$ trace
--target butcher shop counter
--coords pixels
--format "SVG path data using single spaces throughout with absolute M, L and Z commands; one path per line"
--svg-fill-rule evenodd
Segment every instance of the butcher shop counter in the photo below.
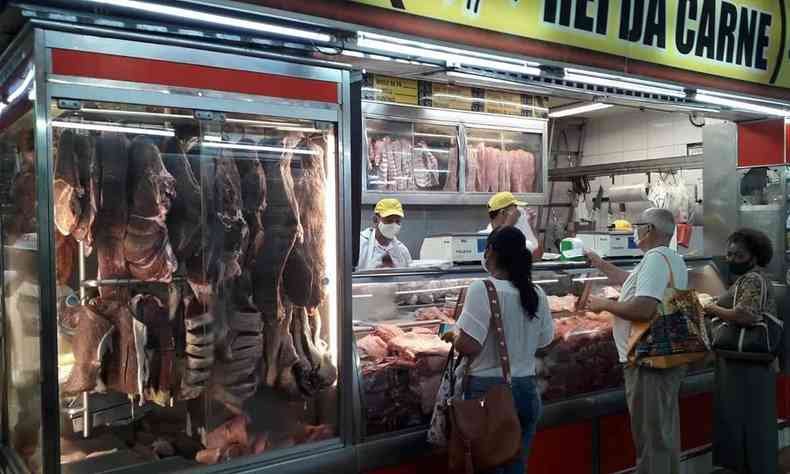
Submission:
M 439 340 L 438 331 L 442 324 L 452 324 L 458 315 L 456 306 L 460 294 L 471 282 L 485 278 L 488 274 L 478 265 L 463 265 L 445 269 L 398 269 L 372 270 L 355 273 L 352 278 L 353 321 L 362 417 L 361 428 L 363 440 L 380 456 L 392 448 L 401 453 L 412 448 L 424 455 L 424 431 L 429 422 L 441 373 L 450 347 Z M 585 262 L 538 262 L 533 265 L 533 280 L 548 293 L 556 328 L 554 341 L 538 354 L 537 375 L 545 407 L 539 428 L 545 429 L 625 412 L 625 402 L 621 367 L 613 340 L 611 315 L 575 311 L 575 302 L 585 283 L 590 282 L 593 294 L 611 298 L 619 296 L 618 289 L 609 285 L 605 276 Z M 707 293 L 714 293 L 723 288 L 710 258 L 692 257 L 686 259 L 690 273 L 689 284 Z M 712 386 L 711 360 L 692 368 L 682 387 L 683 397 L 711 391 Z M 626 269 L 634 268 L 639 258 L 611 259 L 614 264 Z

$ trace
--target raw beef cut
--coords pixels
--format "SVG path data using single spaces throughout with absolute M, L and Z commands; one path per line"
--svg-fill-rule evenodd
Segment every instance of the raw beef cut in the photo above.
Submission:
M 294 367 L 294 375 L 302 395 L 307 398 L 314 396 L 317 392 L 331 386 L 337 380 L 337 371 L 333 364 L 328 348 L 325 342 L 321 340 L 318 331 L 314 331 L 312 326 L 321 320 L 317 311 L 311 314 L 304 308 L 295 308 L 292 321 L 291 332 L 294 339 L 294 343 L 299 360 Z
M 274 386 L 279 370 L 278 363 L 280 350 L 286 339 L 290 339 L 290 320 L 286 322 L 286 316 L 284 296 L 282 292 L 283 272 L 289 256 L 297 240 L 301 240 L 302 232 L 291 170 L 291 161 L 294 155 L 286 152 L 281 155 L 273 152 L 260 152 L 259 157 L 262 162 L 266 177 L 268 204 L 263 216 L 263 226 L 267 234 L 265 251 L 257 257 L 253 274 L 254 294 L 254 303 L 261 313 L 264 324 L 265 354 L 262 363 L 263 382 L 268 386 Z M 294 146 L 293 138 L 281 141 L 263 141 L 260 145 L 269 147 Z
M 217 282 L 228 281 L 242 274 L 241 263 L 242 253 L 247 247 L 249 235 L 249 229 L 242 212 L 243 205 L 242 196 L 242 181 L 230 150 L 222 149 L 216 159 L 215 172 L 211 199 L 208 200 L 209 236 L 211 243 L 210 252 L 218 252 L 219 258 L 210 259 L 219 262 L 220 266 L 215 272 L 210 270 L 211 280 Z
M 509 152 L 496 150 L 499 164 L 499 175 L 497 189 L 498 192 L 511 191 L 512 156 Z
M 256 151 L 240 150 L 234 153 L 234 159 L 241 177 L 242 208 L 244 218 L 249 228 L 249 243 L 244 252 L 244 259 L 241 266 L 246 270 L 253 270 L 256 258 L 263 250 L 264 240 L 263 216 L 267 206 L 267 197 L 266 178 L 263 167 L 258 159 Z M 239 143 L 243 145 L 254 146 L 254 142 L 249 139 L 244 139 Z
M 113 325 L 89 306 L 80 305 L 66 309 L 58 315 L 62 326 L 67 326 L 67 331 L 74 334 L 72 345 L 75 363 L 65 383 L 61 385 L 61 393 L 65 395 L 75 395 L 95 388 L 102 366 L 102 359 L 108 346 L 108 342 L 113 331 Z
M 414 178 L 414 161 L 413 148 L 411 142 L 406 139 L 399 140 L 395 149 L 395 153 L 399 153 L 400 157 L 401 172 L 400 173 L 401 179 L 398 180 L 397 189 L 399 191 L 412 191 L 416 189 Z
M 100 195 L 100 180 L 101 172 L 96 154 L 95 142 L 92 137 L 79 136 L 75 142 L 76 157 L 78 161 L 79 180 L 82 191 L 80 198 L 80 217 L 72 233 L 76 240 L 83 243 L 86 255 L 91 255 L 94 237 L 93 228 L 98 210 L 98 202 Z
M 397 337 L 404 336 L 406 333 L 401 329 L 398 326 L 386 324 L 382 324 L 376 326 L 373 333 L 381 338 L 385 342 L 389 344 L 391 340 Z
M 610 286 L 607 286 L 602 289 L 602 297 L 606 298 L 615 299 L 619 299 L 620 295 L 620 291 L 615 288 Z
M 145 390 L 145 398 L 162 406 L 167 406 L 172 395 L 176 376 L 175 371 L 175 352 L 176 348 L 173 329 L 168 316 L 168 310 L 158 298 L 152 295 L 141 295 L 134 296 L 131 302 L 132 310 L 135 318 L 144 324 L 147 329 L 147 339 L 146 352 L 149 358 L 150 374 Z
M 12 218 L 7 233 L 9 239 L 9 243 L 15 243 L 18 238 L 23 235 L 37 232 L 37 209 L 36 178 L 34 168 L 25 166 L 19 173 L 14 176 L 11 194 L 13 202 L 13 209 L 11 213 Z
M 417 189 L 430 189 L 439 185 L 439 180 L 438 171 L 439 167 L 438 160 L 428 148 L 425 142 L 420 142 L 414 150 L 415 155 L 414 164 L 414 180 Z
M 442 355 L 446 356 L 450 349 L 450 345 L 441 340 L 437 335 L 421 334 L 413 332 L 408 332 L 402 336 L 396 337 L 388 342 L 388 346 L 391 352 L 408 360 L 416 360 L 418 355 Z
M 551 312 L 566 312 L 571 313 L 575 311 L 576 302 L 578 298 L 573 295 L 568 295 L 561 297 L 552 295 L 548 296 L 550 309 Z
M 251 454 L 257 439 L 250 436 L 248 432 L 249 419 L 243 415 L 238 415 L 210 432 L 206 436 L 206 444 L 205 449 L 198 452 L 195 459 L 200 463 L 205 464 L 215 464 Z
M 76 155 L 77 141 L 83 139 L 70 130 L 66 130 L 61 134 L 56 157 L 53 193 L 55 212 L 55 224 L 58 230 L 64 235 L 70 235 L 79 221 L 82 211 L 80 199 L 84 191 L 79 180 L 79 172 L 78 167 L 79 159 Z
M 103 133 L 96 141 L 96 153 L 101 169 L 101 199 L 95 225 L 95 236 L 98 264 L 98 275 L 100 279 L 118 279 L 129 278 L 124 253 L 124 242 L 128 218 L 127 190 L 128 168 L 128 153 L 129 143 L 123 135 L 114 133 Z M 128 298 L 128 289 L 106 285 L 99 288 L 100 295 L 104 298 Z
M 480 161 L 481 161 L 481 180 L 483 185 L 482 190 L 484 192 L 498 192 L 499 182 L 500 154 L 501 152 L 496 148 L 484 146 L 482 150 Z
M 443 190 L 453 192 L 458 191 L 458 149 L 456 146 L 452 146 L 448 155 L 448 173 L 444 185 Z
M 478 144 L 479 145 L 467 147 L 466 179 L 466 183 L 465 187 L 467 192 L 482 192 L 484 187 L 483 174 L 483 154 L 485 147 L 482 142 Z
M 134 319 L 127 303 L 101 298 L 92 302 L 91 306 L 94 311 L 111 322 L 114 327 L 113 337 L 110 354 L 109 354 L 104 377 L 108 388 L 123 393 L 131 395 L 139 393 L 138 378 L 138 361 L 134 330 Z
M 388 346 L 384 340 L 377 336 L 372 334 L 371 334 L 359 339 L 356 344 L 362 358 L 368 358 L 377 361 L 383 360 L 388 354 Z
M 285 318 L 279 322 L 275 339 L 269 337 L 269 333 L 265 332 L 266 365 L 268 369 L 266 384 L 277 388 L 292 399 L 301 396 L 294 372 L 294 367 L 299 361 L 299 355 L 297 354 L 291 328 L 295 307 L 286 299 L 283 310 Z M 279 348 L 275 356 L 270 353 L 269 341 L 273 341 L 272 347 Z M 268 362 L 273 360 L 273 364 Z
M 56 269 L 56 278 L 59 285 L 67 285 L 72 275 L 74 268 L 74 263 L 77 259 L 77 244 L 72 236 L 63 236 L 59 231 L 55 230 L 55 247 Z
M 175 255 L 182 262 L 196 253 L 199 249 L 202 242 L 200 233 L 201 225 L 202 202 L 200 184 L 178 138 L 174 137 L 167 141 L 162 157 L 165 167 L 175 180 L 176 192 L 171 209 L 167 217 L 168 236 Z
M 296 242 L 286 265 L 284 280 L 286 287 L 286 293 L 294 304 L 310 308 L 318 307 L 324 300 L 323 280 L 326 270 L 324 251 L 325 239 L 325 174 L 323 166 L 324 157 L 322 147 L 303 139 L 296 147 L 293 162 L 302 166 L 292 168 L 294 187 L 294 194 L 298 206 L 303 238 L 301 242 Z
M 415 315 L 415 319 L 419 321 L 432 321 L 436 320 L 448 323 L 456 323 L 452 317 L 454 313 L 454 309 L 448 308 L 430 307 L 428 308 L 421 308 L 416 311 Z
M 184 301 L 184 320 L 186 335 L 185 358 L 185 368 L 180 387 L 180 399 L 187 400 L 198 398 L 206 389 L 210 375 L 210 369 L 202 368 L 213 366 L 215 349 L 213 331 L 214 318 L 206 309 L 196 297 L 189 296 Z
M 534 155 L 523 150 L 513 150 L 509 152 L 511 166 L 510 183 L 511 191 L 515 193 L 529 193 L 535 191 L 536 163 Z
M 146 281 L 157 281 L 170 282 L 177 265 L 177 261 L 171 247 L 165 221 L 175 194 L 175 180 L 165 168 L 158 149 L 148 137 L 139 136 L 133 140 L 130 150 L 129 179 L 131 195 L 127 230 L 124 241 L 124 253 L 130 273 L 136 278 Z

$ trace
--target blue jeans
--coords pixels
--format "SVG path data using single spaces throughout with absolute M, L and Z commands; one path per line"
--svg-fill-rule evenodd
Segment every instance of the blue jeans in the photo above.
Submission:
M 532 440 L 535 434 L 538 420 L 542 411 L 542 402 L 538 392 L 535 377 L 512 378 L 512 389 L 515 401 L 515 406 L 520 420 L 522 432 L 523 452 L 522 459 L 496 469 L 490 474 L 523 474 L 527 472 L 526 464 Z M 465 395 L 466 399 L 481 398 L 487 390 L 496 385 L 503 384 L 505 380 L 501 377 L 473 377 L 469 377 L 469 385 Z

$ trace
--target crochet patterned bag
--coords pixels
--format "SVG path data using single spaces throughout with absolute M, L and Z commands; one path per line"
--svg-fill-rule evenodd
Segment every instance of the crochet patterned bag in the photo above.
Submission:
M 680 290 L 675 287 L 671 266 L 667 257 L 662 255 L 669 268 L 670 280 L 654 316 L 649 322 L 636 322 L 632 324 L 628 347 L 628 358 L 631 365 L 655 368 L 670 368 L 685 365 L 703 359 L 710 350 L 710 341 L 704 321 L 704 312 L 695 290 Z

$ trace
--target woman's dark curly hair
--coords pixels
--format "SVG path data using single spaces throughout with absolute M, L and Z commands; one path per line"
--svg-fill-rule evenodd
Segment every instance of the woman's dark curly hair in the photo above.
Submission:
M 728 239 L 728 243 L 741 245 L 756 259 L 759 266 L 764 267 L 769 264 L 773 256 L 773 248 L 771 239 L 764 233 L 758 230 L 750 228 L 742 228 L 730 235 Z

